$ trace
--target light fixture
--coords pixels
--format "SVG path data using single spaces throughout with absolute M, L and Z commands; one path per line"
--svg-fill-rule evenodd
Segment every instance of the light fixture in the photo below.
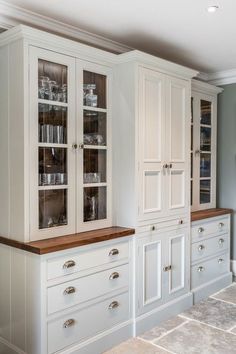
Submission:
M 208 12 L 211 13 L 215 13 L 219 8 L 219 6 L 215 5 L 211 6 L 210 5 L 207 9 Z

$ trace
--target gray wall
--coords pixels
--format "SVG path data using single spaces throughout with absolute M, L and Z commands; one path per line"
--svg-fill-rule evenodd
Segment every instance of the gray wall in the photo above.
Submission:
M 217 206 L 231 208 L 236 211 L 236 84 L 232 84 L 223 86 L 224 91 L 218 96 L 218 135 L 217 168 Z M 236 260 L 236 215 L 235 212 L 232 216 L 232 233 L 232 246 L 231 259 Z

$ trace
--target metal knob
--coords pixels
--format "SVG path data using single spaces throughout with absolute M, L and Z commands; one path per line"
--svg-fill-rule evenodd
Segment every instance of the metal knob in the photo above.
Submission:
M 118 307 L 119 307 L 119 305 L 118 301 L 113 301 L 109 306 L 108 308 L 109 310 L 114 309 Z
M 84 144 L 82 143 L 79 144 L 79 149 L 84 149 Z
M 171 270 L 172 268 L 172 266 L 170 265 L 168 266 L 163 267 L 163 271 L 166 272 Z
M 224 225 L 224 223 L 222 222 L 221 223 L 220 221 L 219 226 L 221 229 Z
M 202 233 L 204 230 L 204 228 L 203 227 L 199 227 L 198 232 L 198 233 Z
M 168 168 L 168 164 L 164 164 L 163 167 L 164 169 Z
M 63 266 L 63 269 L 67 269 L 75 266 L 76 264 L 77 263 L 73 260 L 69 260 L 65 262 Z
M 199 245 L 198 250 L 199 251 L 201 251 L 205 249 L 205 246 L 203 245 Z
M 198 154 L 202 153 L 202 150 L 198 149 L 196 150 L 195 151 L 195 155 L 200 155 Z
M 222 238 L 220 238 L 218 242 L 220 245 L 224 243 L 226 241 Z
M 72 146 L 72 147 L 75 151 L 78 147 L 77 143 L 73 143 Z
M 151 231 L 155 231 L 156 227 L 154 225 L 152 226 L 151 227 Z
M 75 287 L 68 287 L 64 290 L 63 294 L 65 295 L 69 295 L 75 293 L 76 291 Z
M 170 163 L 169 166 L 170 170 L 173 166 L 172 163 Z
M 206 269 L 202 266 L 199 266 L 197 270 L 198 272 L 202 272 Z
M 64 322 L 63 327 L 64 328 L 68 328 L 74 325 L 75 324 L 75 320 L 73 319 L 68 319 L 68 320 Z
M 111 280 L 119 278 L 119 276 L 120 276 L 118 272 L 114 272 L 110 275 L 109 279 Z
M 181 226 L 184 222 L 181 218 L 178 223 L 179 223 Z
M 113 249 L 109 252 L 109 256 L 114 256 L 119 254 L 119 250 L 117 249 Z
M 224 259 L 223 258 L 219 258 L 218 261 L 219 265 L 220 264 L 224 262 Z

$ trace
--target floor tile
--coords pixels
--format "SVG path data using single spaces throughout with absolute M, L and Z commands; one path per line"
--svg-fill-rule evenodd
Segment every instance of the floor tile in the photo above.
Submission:
M 208 300 L 202 301 L 191 308 L 187 311 L 182 314 L 188 318 L 197 320 L 216 327 L 221 329 L 228 330 L 233 327 L 236 323 L 236 305 L 226 303 L 222 301 L 209 298 Z
M 236 304 L 236 285 L 234 282 L 234 284 L 218 293 L 212 296 L 215 298 L 229 302 Z
M 152 341 L 158 338 L 166 333 L 171 330 L 185 322 L 186 320 L 178 316 L 176 316 L 164 322 L 159 326 L 155 327 L 152 329 L 144 333 L 143 335 L 139 336 L 140 337 L 146 340 L 151 341 Z
M 116 347 L 105 353 L 103 354 L 169 354 L 166 350 L 159 348 L 151 344 L 145 342 L 136 338 L 132 338 L 132 339 L 122 343 Z
M 232 329 L 231 332 L 235 334 L 236 334 L 236 327 Z
M 228 333 L 194 321 L 191 321 L 181 326 L 169 334 L 154 342 L 168 350 L 176 353 L 177 354 L 236 354 L 236 335 Z

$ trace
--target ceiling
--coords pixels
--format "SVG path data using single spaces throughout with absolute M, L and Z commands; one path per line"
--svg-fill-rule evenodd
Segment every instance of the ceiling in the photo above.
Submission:
M 32 0 L 9 0 L 5 2 L 24 8 L 80 28 L 87 31 L 95 33 L 137 49 L 183 64 L 203 72 L 211 73 L 236 68 L 236 47 L 235 43 L 236 33 L 236 0 L 98 0 L 42 0 L 38 1 Z M 207 13 L 208 5 L 217 5 L 221 8 L 214 14 Z

